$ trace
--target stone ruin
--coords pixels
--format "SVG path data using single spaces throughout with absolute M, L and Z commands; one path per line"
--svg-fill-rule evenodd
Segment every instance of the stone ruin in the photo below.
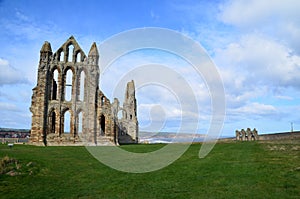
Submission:
M 248 127 L 247 130 L 241 129 L 241 131 L 237 130 L 236 131 L 236 140 L 239 141 L 249 141 L 258 140 L 259 137 L 258 134 L 257 130 L 255 128 L 251 131 L 250 127 L 249 129 Z
M 123 107 L 120 106 L 119 100 L 116 97 L 112 103 L 110 101 L 99 88 L 99 80 L 100 72 L 98 64 L 99 56 L 98 50 L 95 41 L 91 47 L 88 56 L 82 50 L 73 36 L 71 36 L 54 54 L 52 51 L 50 43 L 46 41 L 43 45 L 40 51 L 40 59 L 38 68 L 37 85 L 33 88 L 32 101 L 30 109 L 32 116 L 32 121 L 30 141 L 31 144 L 42 145 L 115 145 L 126 143 L 138 143 L 137 101 L 136 103 L 134 80 L 128 82 L 126 89 Z M 122 117 L 117 117 L 122 114 Z

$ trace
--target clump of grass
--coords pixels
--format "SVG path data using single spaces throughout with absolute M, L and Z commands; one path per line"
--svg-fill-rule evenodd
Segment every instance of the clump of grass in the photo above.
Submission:
M 4 156 L 0 161 L 0 174 L 8 174 L 13 176 L 19 174 L 18 170 L 22 169 L 21 168 L 21 164 L 19 164 L 18 160 L 14 159 L 15 158 L 11 158 L 8 156 Z
M 32 175 L 32 174 L 37 172 L 38 170 L 36 163 L 32 162 L 30 162 L 26 164 L 21 162 L 14 158 L 12 158 L 7 155 L 0 159 L 0 175 L 7 174 L 5 175 L 13 176 L 25 174 Z

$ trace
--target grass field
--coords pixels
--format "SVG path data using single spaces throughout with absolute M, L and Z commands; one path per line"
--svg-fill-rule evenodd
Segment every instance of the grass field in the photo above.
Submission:
M 300 145 L 299 141 L 271 142 L 218 143 L 205 159 L 198 159 L 200 144 L 193 144 L 183 156 L 168 167 L 154 172 L 139 174 L 126 173 L 114 170 L 100 163 L 90 155 L 84 147 L 42 147 L 23 145 L 16 145 L 11 149 L 6 145 L 0 145 L 1 170 L 0 181 L 0 198 L 300 198 Z M 125 150 L 141 152 L 152 151 L 162 147 L 163 145 L 132 145 L 122 146 Z

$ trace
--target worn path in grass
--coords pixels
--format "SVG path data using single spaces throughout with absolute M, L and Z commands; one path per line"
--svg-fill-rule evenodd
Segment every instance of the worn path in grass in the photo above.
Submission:
M 100 163 L 91 156 L 84 147 L 42 147 L 23 145 L 15 145 L 11 150 L 5 145 L 0 145 L 0 158 L 8 157 L 18 161 L 18 170 L 14 165 L 10 165 L 11 169 L 15 169 L 18 175 L 12 176 L 5 173 L 0 175 L 0 198 L 298 198 L 300 194 L 300 145 L 298 140 L 272 143 L 247 142 L 241 143 L 218 143 L 205 159 L 198 159 L 200 144 L 193 144 L 185 154 L 173 164 L 161 170 L 149 173 L 139 174 L 124 173 L 112 169 Z M 163 145 L 129 145 L 121 147 L 129 151 L 141 152 L 152 151 L 163 147 Z

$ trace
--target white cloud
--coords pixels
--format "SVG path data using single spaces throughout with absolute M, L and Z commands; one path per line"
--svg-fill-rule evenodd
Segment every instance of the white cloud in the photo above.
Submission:
M 22 40 L 26 39 L 33 40 L 44 38 L 51 36 L 51 38 L 57 38 L 57 35 L 62 33 L 57 29 L 57 27 L 55 24 L 48 21 L 47 21 L 43 24 L 39 24 L 33 19 L 29 17 L 24 14 L 19 10 L 15 10 L 14 16 L 10 18 L 4 18 L 0 19 L 0 24 L 3 29 L 6 31 L 1 33 L 13 34 L 15 36 L 14 39 Z M 58 33 L 59 34 L 54 34 L 54 33 Z
M 260 34 L 254 34 L 243 35 L 240 40 L 230 44 L 224 48 L 216 50 L 215 55 L 215 61 L 220 68 L 220 72 L 225 85 L 227 106 L 227 115 L 230 121 L 242 121 L 246 119 L 254 119 L 258 117 L 266 116 L 273 119 L 283 118 L 283 114 L 276 109 L 281 105 L 271 100 L 273 99 L 284 100 L 293 100 L 292 92 L 288 92 L 287 88 L 300 91 L 300 81 L 298 77 L 300 73 L 300 57 L 294 54 L 291 54 L 289 48 L 282 44 Z
M 300 26 L 300 15 L 299 11 L 300 7 L 300 1 L 296 0 L 284 0 L 286 1 L 278 0 L 269 1 L 253 0 L 244 0 L 232 1 L 230 0 L 219 6 L 221 11 L 219 15 L 219 19 L 223 22 L 237 27 L 239 31 L 244 31 L 251 32 L 256 31 L 265 33 L 274 38 L 287 44 L 294 51 L 300 55 L 300 42 L 299 38 Z
M 9 62 L 7 60 L 3 59 L 0 58 L 0 65 L 9 65 Z
M 0 58 L 0 86 L 6 84 L 12 84 L 27 83 L 28 81 L 22 74 L 21 72 L 17 70 L 13 67 L 11 66 L 7 60 Z
M 293 100 L 294 98 L 290 96 L 281 95 L 278 95 L 274 96 L 275 98 L 285 100 Z
M 252 87 L 264 85 L 275 86 L 292 86 L 300 90 L 300 81 L 298 77 L 300 73 L 300 56 L 291 53 L 289 48 L 280 43 L 258 34 L 243 35 L 241 40 L 235 43 L 231 43 L 225 48 L 216 50 L 215 60 L 219 66 L 225 67 L 223 73 L 226 81 L 232 80 L 230 81 L 238 88 L 248 86 L 246 87 Z
M 201 77 L 193 67 L 179 57 L 172 54 L 157 50 L 146 50 L 142 51 L 136 51 L 130 54 L 125 55 L 110 66 L 101 76 L 101 88 L 110 99 L 117 96 L 122 104 L 124 93 L 125 84 L 132 79 L 135 81 L 137 100 L 138 98 L 138 116 L 141 129 L 147 131 L 157 131 L 161 129 L 168 131 L 176 130 L 182 121 L 184 128 L 196 128 L 198 119 L 204 120 L 209 123 L 211 113 L 211 109 L 210 93 Z
M 19 110 L 15 104 L 8 103 L 2 102 L 0 102 L 0 110 L 3 111 L 10 111 L 14 112 L 19 111 Z
M 228 89 L 227 88 L 228 92 L 226 92 L 226 103 L 228 108 L 236 108 L 242 106 L 243 106 L 250 101 L 264 95 L 268 92 L 266 87 L 259 87 L 249 88 L 245 87 L 244 90 L 241 90 L 233 88 Z
M 288 91 L 300 91 L 300 79 L 297 77 L 300 72 L 300 42 L 299 38 L 300 26 L 300 17 L 299 8 L 300 2 L 292 1 L 261 1 L 257 0 L 243 1 L 233 1 L 229 0 L 222 3 L 219 10 L 218 17 L 219 21 L 214 21 L 211 14 L 207 24 L 203 22 L 199 16 L 199 8 L 196 13 L 192 10 L 184 9 L 193 27 L 188 26 L 183 28 L 183 32 L 204 45 L 209 51 L 209 53 L 218 67 L 225 86 L 227 113 L 228 117 L 227 122 L 233 122 L 236 126 L 239 123 L 252 123 L 259 118 L 267 120 L 281 119 L 285 118 L 281 109 L 282 105 L 288 103 L 295 103 L 295 92 Z M 206 107 L 202 102 L 199 109 Z M 198 16 L 194 18 L 189 15 Z M 289 117 L 293 117 L 291 113 Z
M 9 107 L 8 109 L 4 111 L 2 109 L 1 113 L 0 124 L 1 127 L 18 128 L 30 128 L 31 114 L 29 113 L 22 112 L 22 110 L 15 110 L 14 106 L 9 105 L 8 106 L 12 106 L 10 107 L 14 110 L 9 110 Z M 0 104 L 1 108 L 3 104 L 1 102 Z M 7 109 L 7 105 L 6 107 Z
M 250 103 L 248 103 L 242 106 L 235 108 L 229 108 L 227 118 L 228 116 L 229 120 L 234 120 L 238 121 L 248 119 L 256 119 L 264 117 L 267 117 L 271 115 L 273 118 L 279 113 L 277 109 L 272 105 L 254 102 Z
M 296 20 L 300 20 L 295 17 L 299 16 L 299 12 L 300 2 L 297 0 L 284 0 L 286 1 L 278 0 L 269 1 L 261 0 L 230 0 L 220 6 L 221 11 L 220 18 L 223 22 L 232 24 L 241 27 L 245 27 L 253 25 L 268 23 L 276 21 L 281 19 Z
M 160 18 L 160 17 L 157 13 L 152 10 L 151 9 L 150 14 L 151 18 L 155 21 L 159 20 Z

